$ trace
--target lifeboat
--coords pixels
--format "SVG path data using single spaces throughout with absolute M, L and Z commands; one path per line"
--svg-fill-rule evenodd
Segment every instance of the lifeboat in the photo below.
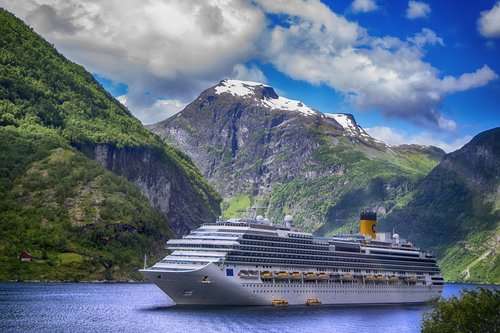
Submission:
M 342 280 L 351 280 L 353 279 L 353 275 L 351 274 L 345 274 L 341 276 Z
M 399 281 L 399 277 L 393 275 L 394 276 L 392 276 L 388 279 L 392 282 L 396 282 Z
M 316 273 L 308 272 L 310 273 L 306 273 L 304 276 L 305 279 L 313 279 L 317 278 L 317 274 Z
M 320 273 L 319 275 L 318 273 L 318 278 L 325 279 L 329 278 L 330 276 L 328 274 L 324 273 Z
M 321 305 L 322 303 L 321 301 L 316 298 L 314 299 L 307 299 L 306 301 L 306 305 L 308 306 L 312 306 Z
M 365 280 L 369 281 L 373 281 L 376 280 L 376 277 L 372 275 L 367 275 L 365 278 Z
M 298 272 L 292 272 L 291 275 L 292 278 L 302 278 L 302 274 Z
M 276 273 L 275 276 L 277 278 L 289 278 L 290 276 L 288 272 L 281 271 L 281 272 Z
M 274 275 L 270 272 L 268 271 L 263 272 L 261 274 L 261 278 L 272 278 L 273 276 Z
M 258 278 L 259 274 L 259 272 L 258 271 L 250 270 L 249 271 L 245 270 L 241 270 L 238 274 L 239 277 L 243 279 L 254 279 Z
M 273 300 L 272 302 L 272 306 L 288 306 L 288 304 L 289 304 L 287 300 Z
M 417 277 L 415 276 L 410 276 L 405 279 L 410 283 L 413 284 L 417 282 Z

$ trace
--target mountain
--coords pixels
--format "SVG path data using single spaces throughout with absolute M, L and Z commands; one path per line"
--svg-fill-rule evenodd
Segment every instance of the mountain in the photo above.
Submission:
M 404 207 L 396 209 L 382 220 L 381 224 L 389 231 L 393 228 L 421 246 L 434 249 L 440 260 L 440 265 L 447 280 L 477 282 L 500 283 L 500 154 L 500 128 L 493 129 L 479 134 L 463 147 L 455 152 L 445 155 L 441 162 L 415 187 L 411 200 Z
M 0 279 L 59 280 L 125 279 L 138 278 L 137 268 L 142 266 L 142 256 L 146 254 L 159 255 L 168 236 L 182 234 L 206 221 L 213 221 L 220 213 L 220 196 L 203 178 L 188 156 L 150 132 L 122 105 L 117 101 L 82 67 L 67 60 L 23 22 L 0 8 L 0 240 Z M 23 251 L 31 252 L 34 260 L 30 263 L 20 263 L 18 256 Z
M 356 122 L 352 115 L 322 113 L 308 107 L 304 103 L 279 96 L 272 87 L 261 83 L 233 80 L 223 80 L 217 85 L 206 90 L 182 111 L 173 117 L 149 127 L 150 130 L 187 153 L 206 178 L 224 197 L 224 215 L 228 217 L 244 215 L 252 206 L 257 213 L 280 221 L 287 213 L 294 216 L 296 224 L 309 231 L 321 234 L 357 229 L 357 216 L 362 208 L 374 209 L 383 214 L 407 202 L 413 186 L 435 166 L 445 152 L 437 148 L 417 146 L 391 147 L 369 136 Z

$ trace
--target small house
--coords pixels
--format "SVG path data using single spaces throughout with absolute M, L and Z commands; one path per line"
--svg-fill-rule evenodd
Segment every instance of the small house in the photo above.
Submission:
M 26 262 L 24 261 L 28 262 L 32 260 L 32 255 L 26 251 L 24 251 L 20 254 L 19 259 L 24 262 Z

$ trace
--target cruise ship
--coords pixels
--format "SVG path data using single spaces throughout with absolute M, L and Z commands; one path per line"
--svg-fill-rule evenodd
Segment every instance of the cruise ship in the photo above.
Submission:
M 444 281 L 432 253 L 424 251 L 390 233 L 376 233 L 376 214 L 372 212 L 362 212 L 360 218 L 360 234 L 339 235 L 331 237 L 319 237 L 292 228 L 292 216 L 286 216 L 282 224 L 274 224 L 261 216 L 254 219 L 234 219 L 204 224 L 181 239 L 168 240 L 167 247 L 171 253 L 152 267 L 139 270 L 147 279 L 153 282 L 178 305 L 308 305 L 331 304 L 345 305 L 364 304 L 393 304 L 422 303 L 439 298 L 443 288 Z

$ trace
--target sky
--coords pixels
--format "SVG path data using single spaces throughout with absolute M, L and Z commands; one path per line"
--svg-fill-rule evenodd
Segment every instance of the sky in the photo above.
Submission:
M 435 0 L 431 1 L 395 0 L 344 0 L 330 1 L 308 0 L 182 0 L 0 0 L 0 6 L 14 13 L 55 46 L 65 56 L 89 70 L 103 86 L 129 108 L 131 112 L 145 124 L 158 122 L 180 111 L 204 90 L 227 78 L 264 82 L 273 87 L 280 95 L 303 102 L 309 106 L 325 113 L 351 113 L 370 135 L 392 145 L 413 143 L 438 146 L 449 152 L 459 148 L 477 134 L 500 125 L 500 0 Z

